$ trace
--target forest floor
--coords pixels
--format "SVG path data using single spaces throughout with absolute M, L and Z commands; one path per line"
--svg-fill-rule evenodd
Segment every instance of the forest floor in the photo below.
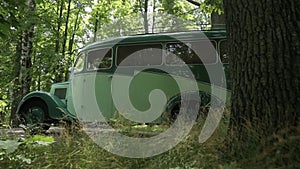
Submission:
M 227 131 L 229 120 L 228 118 L 223 118 L 212 136 L 204 143 L 199 144 L 199 134 L 203 126 L 202 122 L 196 124 L 185 138 L 173 148 L 161 154 L 150 157 L 140 158 L 131 158 L 119 156 L 105 150 L 94 141 L 90 133 L 94 133 L 98 131 L 105 132 L 117 132 L 108 127 L 90 126 L 87 128 L 68 128 L 53 126 L 46 132 L 32 135 L 20 128 L 6 129 L 0 129 L 0 169 L 5 168 L 18 168 L 25 169 L 30 168 L 34 169 L 39 168 L 56 168 L 111 169 L 119 168 L 134 169 L 142 168 L 153 169 L 204 169 L 208 168 L 225 169 L 254 168 L 299 168 L 300 164 L 299 151 L 299 135 L 282 139 L 274 144 L 262 149 L 257 145 L 246 154 L 248 157 L 241 159 L 229 156 L 224 141 L 227 135 Z M 138 125 L 130 127 L 122 126 L 116 131 L 131 137 L 152 137 L 168 129 L 162 125 Z M 246 155 L 243 151 L 239 155 Z
M 89 132 L 95 132 L 99 128 L 92 127 L 76 130 L 69 130 L 62 127 L 51 127 L 47 132 L 40 134 L 30 135 L 21 128 L 5 129 L 0 129 L 0 161 L 0 168 L 94 168 L 130 168 L 134 169 L 139 168 L 156 168 L 160 169 L 171 168 L 224 168 L 224 166 L 235 166 L 235 163 L 224 163 L 221 159 L 218 148 L 225 134 L 227 124 L 223 122 L 223 125 L 217 129 L 217 135 L 222 137 L 211 136 L 214 137 L 208 141 L 203 145 L 198 142 L 199 133 L 201 128 L 195 126 L 187 137 L 186 137 L 177 145 L 168 151 L 152 157 L 142 158 L 131 158 L 119 156 L 111 153 L 98 146 L 90 137 Z M 163 126 L 157 125 L 150 126 L 144 125 L 138 125 L 138 126 L 122 129 L 122 133 L 128 136 L 151 137 L 164 131 Z M 115 132 L 108 128 L 101 128 L 102 132 Z

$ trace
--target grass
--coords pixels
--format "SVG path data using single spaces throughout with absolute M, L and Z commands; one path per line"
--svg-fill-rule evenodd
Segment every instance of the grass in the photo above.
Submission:
M 223 122 L 218 129 L 217 133 L 208 141 L 204 144 L 200 144 L 198 141 L 198 136 L 201 128 L 200 124 L 194 126 L 194 127 L 188 136 L 174 148 L 162 154 L 153 157 L 138 159 L 122 157 L 112 154 L 101 148 L 96 144 L 82 131 L 72 131 L 64 130 L 64 132 L 54 137 L 55 141 L 56 142 L 47 146 L 28 144 L 21 144 L 17 150 L 12 153 L 7 153 L 0 155 L 0 168 L 102 168 L 129 168 L 150 168 L 148 169 L 165 168 L 219 168 L 224 166 L 223 165 L 219 158 L 217 146 L 221 144 L 220 134 L 224 134 L 225 128 L 227 124 Z M 130 133 L 130 129 L 134 133 L 139 131 L 144 132 L 161 132 L 165 130 L 163 124 L 162 126 L 156 125 L 151 126 L 145 125 L 136 125 L 131 127 L 125 127 L 123 132 Z M 27 139 L 32 140 L 36 139 L 36 136 Z
M 245 167 L 252 169 L 259 168 L 268 168 L 272 169 L 274 168 L 291 169 L 300 168 L 300 143 L 299 145 L 300 139 L 300 126 L 296 127 L 291 127 L 282 129 L 278 132 L 271 135 L 266 138 L 262 139 L 248 139 L 247 144 L 253 147 L 248 149 L 239 155 L 243 156 L 238 158 L 239 160 L 240 166 Z M 255 135 L 255 132 L 251 132 Z M 237 158 L 233 157 L 231 158 Z
M 112 169 L 116 168 L 135 169 L 139 168 L 154 169 L 204 169 L 208 168 L 225 169 L 252 168 L 299 168 L 300 164 L 299 150 L 300 129 L 286 129 L 267 139 L 261 140 L 259 144 L 253 142 L 254 148 L 250 149 L 246 152 L 241 152 L 239 156 L 231 156 L 227 154 L 228 150 L 224 143 L 229 119 L 226 116 L 221 122 L 217 129 L 210 139 L 203 144 L 198 143 L 198 139 L 203 123 L 201 120 L 194 126 L 188 136 L 172 149 L 162 154 L 147 158 L 136 159 L 123 157 L 112 154 L 103 149 L 93 142 L 87 134 L 81 130 L 65 130 L 58 135 L 49 137 L 35 136 L 25 139 L 30 141 L 50 140 L 55 142 L 46 146 L 33 144 L 23 141 L 15 151 L 11 153 L 7 153 L 3 151 L 0 154 L 0 168 L 69 168 L 83 169 L 90 168 L 95 169 L 99 168 L 104 169 Z M 123 129 L 122 133 L 132 133 L 143 132 L 161 132 L 165 130 L 164 125 L 137 125 L 129 127 L 126 125 L 122 128 L 119 123 L 119 129 Z M 256 133 L 252 133 L 254 138 Z M 144 135 L 137 136 L 148 137 Z M 251 143 L 251 139 L 247 141 Z M 238 143 L 242 145 L 246 143 Z

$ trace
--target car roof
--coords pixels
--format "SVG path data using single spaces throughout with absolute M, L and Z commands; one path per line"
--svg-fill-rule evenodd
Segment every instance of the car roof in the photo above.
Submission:
M 222 39 L 226 38 L 226 34 L 225 30 L 215 30 L 211 31 L 195 31 L 183 32 L 165 33 L 141 34 L 129 36 L 126 36 L 114 38 L 107 40 L 95 42 L 92 43 L 87 45 L 79 51 L 84 51 L 90 49 L 101 47 L 105 48 L 106 47 L 112 47 L 117 44 L 123 44 L 138 43 L 155 42 L 174 41 L 178 40 L 181 41 L 205 39 L 209 38 L 210 39 Z

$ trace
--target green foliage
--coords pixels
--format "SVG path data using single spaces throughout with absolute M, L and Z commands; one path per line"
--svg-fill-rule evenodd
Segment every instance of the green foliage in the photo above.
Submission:
M 28 9 L 27 1 L 1 1 L 0 14 L 0 64 L 0 75 L 2 79 L 0 83 L 0 123 L 8 124 L 7 118 L 9 115 L 13 100 L 17 100 L 23 96 L 20 91 L 22 90 L 21 85 L 18 86 L 14 81 L 22 75 L 18 70 L 21 66 L 21 53 L 20 49 L 21 45 L 21 38 L 24 32 L 28 30 L 30 26 L 34 25 L 33 46 L 31 57 L 31 66 L 21 72 L 28 74 L 31 82 L 30 86 L 30 90 L 41 90 L 48 91 L 52 83 L 55 82 L 58 76 L 63 76 L 61 80 L 68 79 L 67 69 L 71 66 L 75 59 L 78 48 L 87 41 L 83 38 L 87 31 L 83 21 L 87 14 L 84 9 L 92 4 L 81 0 L 72 2 L 71 7 L 71 13 L 69 17 L 68 30 L 67 38 L 65 36 L 66 19 L 67 1 L 61 7 L 61 1 L 53 1 L 49 0 L 43 1 L 39 0 L 35 0 L 36 6 L 34 11 Z M 66 40 L 65 52 L 62 54 L 62 45 L 65 38 Z M 3 112 L 5 115 L 5 121 L 2 117 Z M 58 70 L 57 65 L 62 65 Z M 16 90 L 17 86 L 21 89 Z M 60 16 L 60 8 L 62 12 Z M 21 80 L 17 81 L 21 84 Z
M 19 8 L 21 8 L 26 5 L 25 4 L 23 1 L 19 2 L 12 0 L 0 0 L 0 37 L 3 38 L 8 38 L 12 29 L 18 28 L 20 25 L 20 23 L 18 19 L 17 10 Z
M 300 139 L 300 127 L 291 127 L 282 129 L 273 133 L 268 133 L 268 136 L 262 138 L 262 133 L 264 132 L 265 126 L 262 125 L 254 129 L 249 122 L 245 127 L 244 125 L 246 138 L 243 140 L 237 137 L 227 137 L 226 142 L 232 144 L 224 146 L 224 152 L 226 152 L 222 158 L 229 159 L 233 162 L 227 164 L 226 166 L 230 168 L 230 166 L 237 166 L 241 168 L 248 168 L 252 169 L 257 168 L 297 168 L 300 164 L 300 154 L 299 156 L 300 147 L 299 143 Z M 240 151 L 232 151 L 233 146 Z M 232 131 L 229 136 L 234 135 Z
M 142 16 L 147 16 L 149 32 L 159 32 L 182 31 L 193 29 L 199 29 L 200 25 L 209 23 L 209 14 L 203 12 L 200 8 L 193 5 L 186 1 L 154 0 L 148 0 L 148 13 L 145 14 L 145 1 L 137 0 L 109 0 L 87 1 L 81 0 L 71 1 L 69 15 L 67 18 L 68 10 L 68 2 L 61 0 L 34 0 L 36 5 L 34 10 L 28 7 L 28 0 L 19 1 L 7 0 L 9 1 L 0 0 L 0 63 L 0 75 L 2 79 L 0 83 L 0 112 L 5 115 L 5 120 L 1 118 L 1 124 L 8 124 L 8 119 L 11 108 L 16 106 L 25 93 L 22 93 L 22 82 L 19 78 L 25 74 L 29 76 L 30 82 L 30 91 L 39 90 L 49 91 L 51 83 L 68 80 L 68 69 L 74 63 L 77 51 L 83 46 L 93 40 L 94 33 L 97 37 L 96 40 L 106 39 L 112 37 L 136 34 L 145 32 L 144 23 L 146 19 Z M 33 38 L 33 47 L 31 53 L 31 63 L 25 70 L 21 69 L 21 57 L 22 37 L 27 30 L 34 25 Z M 65 33 L 66 26 L 68 28 Z
M 37 135 L 33 135 L 35 136 L 28 138 L 25 140 L 25 144 L 29 144 L 42 145 L 47 145 L 51 144 L 55 142 L 54 138 L 50 136 Z
M 54 138 L 50 136 L 36 135 L 34 135 L 34 136 L 27 139 L 26 140 L 27 143 L 30 142 L 42 141 L 47 142 L 54 142 Z
M 13 168 L 97 168 L 101 165 L 101 168 L 147 168 L 151 169 L 170 168 L 174 169 L 207 168 L 220 168 L 227 169 L 250 168 L 297 168 L 299 165 L 299 154 L 300 148 L 299 143 L 300 139 L 299 135 L 300 129 L 298 128 L 285 129 L 264 140 L 257 142 L 254 131 L 249 131 L 253 136 L 246 141 L 238 143 L 242 145 L 256 143 L 256 148 L 249 149 L 245 151 L 241 149 L 235 156 L 229 156 L 227 146 L 224 142 L 229 121 L 229 115 L 226 113 L 219 126 L 212 137 L 208 141 L 203 144 L 199 144 L 198 139 L 199 133 L 203 125 L 203 120 L 200 119 L 196 125 L 192 129 L 189 135 L 180 143 L 172 149 L 162 154 L 153 157 L 142 159 L 133 159 L 119 156 L 112 154 L 101 148 L 95 143 L 90 138 L 86 133 L 81 130 L 72 131 L 70 130 L 64 130 L 58 134 L 54 134 L 55 143 L 53 137 L 37 135 L 23 140 L 21 144 L 13 140 L 14 144 L 19 144 L 18 148 L 10 153 L 4 152 L 0 153 L 0 168 L 9 166 Z M 141 131 L 156 132 L 164 131 L 164 126 L 154 126 L 138 125 L 131 128 L 126 128 L 126 126 L 122 126 L 118 129 L 125 130 L 131 136 L 148 137 L 137 133 Z M 52 142 L 47 146 L 36 146 L 39 141 Z M 5 143 L 6 146 L 11 143 Z
M 197 0 L 185 0 L 192 4 L 199 7 L 201 10 L 207 13 L 209 13 L 216 12 L 220 14 L 223 13 L 223 0 L 201 0 L 203 1 Z
M 113 37 L 128 35 L 145 33 L 145 15 L 147 16 L 148 26 L 148 32 L 152 33 L 163 32 L 184 31 L 198 29 L 204 24 L 209 24 L 209 14 L 205 13 L 198 7 L 196 7 L 185 1 L 175 1 L 161 0 L 147 1 L 148 6 L 145 10 L 145 1 L 135 0 L 112 1 L 104 0 L 95 4 L 90 16 L 89 21 L 88 28 L 96 32 L 97 39 L 101 39 L 101 40 Z M 148 13 L 144 13 L 147 9 Z
M 0 140 L 0 150 L 3 150 L 7 153 L 11 153 L 15 151 L 21 143 L 22 142 L 20 142 L 16 140 L 3 140 L 5 141 Z
M 10 30 L 7 35 L 5 39 L 5 37 L 0 37 L 0 77 L 2 78 L 0 82 L 0 128 L 2 124 L 7 124 L 7 119 L 8 115 L 7 113 L 9 109 L 10 105 L 11 94 L 10 92 L 12 89 L 13 82 L 14 78 L 13 73 L 13 67 L 10 65 L 13 65 L 14 59 L 13 61 L 14 52 L 16 47 L 15 45 L 16 39 L 12 36 L 16 36 L 16 31 Z
M 204 3 L 201 4 L 201 8 L 207 12 L 211 13 L 212 12 L 216 12 L 220 14 L 223 13 L 223 0 L 205 0 Z
M 26 166 L 30 165 L 32 163 L 32 159 L 36 156 L 28 153 L 30 153 L 39 149 L 42 145 L 46 147 L 54 142 L 54 138 L 49 136 L 35 135 L 35 136 L 24 139 L 21 138 L 17 140 L 0 140 L 0 151 L 1 149 L 0 156 L 0 168 L 4 167 L 7 168 L 28 168 L 24 166 Z M 36 149 L 34 148 L 38 146 L 38 148 Z M 24 151 L 26 152 L 21 152 Z
M 159 155 L 153 157 L 142 159 L 133 159 L 119 156 L 112 154 L 101 148 L 90 139 L 83 131 L 69 132 L 69 130 L 65 130 L 58 135 L 56 133 L 55 138 L 56 142 L 47 146 L 36 146 L 31 142 L 44 141 L 54 141 L 53 138 L 49 138 L 44 136 L 34 136 L 24 140 L 29 143 L 20 145 L 17 150 L 10 154 L 0 155 L 0 168 L 8 164 L 13 168 L 17 166 L 21 166 L 21 168 L 100 168 L 153 168 L 178 168 L 182 169 L 191 168 L 215 168 L 223 166 L 223 161 L 220 161 L 220 156 L 217 147 L 220 147 L 223 136 L 224 137 L 223 133 L 226 128 L 228 122 L 224 121 L 218 129 L 217 134 L 205 144 L 199 144 L 198 139 L 199 132 L 203 123 L 199 124 L 193 128 L 192 132 L 179 144 L 171 150 Z M 155 132 L 164 130 L 164 128 L 160 129 L 161 126 L 151 126 L 139 125 L 132 128 L 130 135 L 147 137 L 144 135 L 140 135 L 136 132 L 141 131 Z M 128 132 L 130 132 L 127 128 L 123 128 Z

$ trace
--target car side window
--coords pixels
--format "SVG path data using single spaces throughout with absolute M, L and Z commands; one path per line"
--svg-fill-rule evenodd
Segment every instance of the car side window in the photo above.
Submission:
M 74 69 L 74 73 L 78 73 L 82 71 L 84 67 L 84 63 L 85 55 L 86 54 L 82 53 L 77 57 L 77 59 L 75 63 Z
M 217 62 L 217 56 L 215 48 L 216 44 L 214 41 L 208 42 L 210 41 L 198 41 L 196 42 L 185 42 L 187 43 L 180 42 L 168 43 L 166 47 L 167 53 L 166 59 L 166 63 L 172 65 L 176 65 L 180 63 L 180 61 L 170 56 L 174 55 L 178 57 L 187 64 L 212 64 Z
M 111 67 L 112 65 L 112 49 L 108 48 L 104 48 L 106 49 L 100 49 L 89 51 L 87 55 L 87 69 L 90 70 L 106 69 Z
M 119 46 L 117 49 L 117 65 L 120 66 L 142 66 L 157 65 L 161 65 L 162 63 L 162 45 L 160 44 L 141 44 L 143 45 L 137 44 L 132 44 L 134 45 L 123 46 Z
M 221 40 L 220 47 L 220 58 L 222 63 L 229 63 L 229 58 L 227 50 L 228 48 L 228 44 L 226 40 L 222 41 Z

